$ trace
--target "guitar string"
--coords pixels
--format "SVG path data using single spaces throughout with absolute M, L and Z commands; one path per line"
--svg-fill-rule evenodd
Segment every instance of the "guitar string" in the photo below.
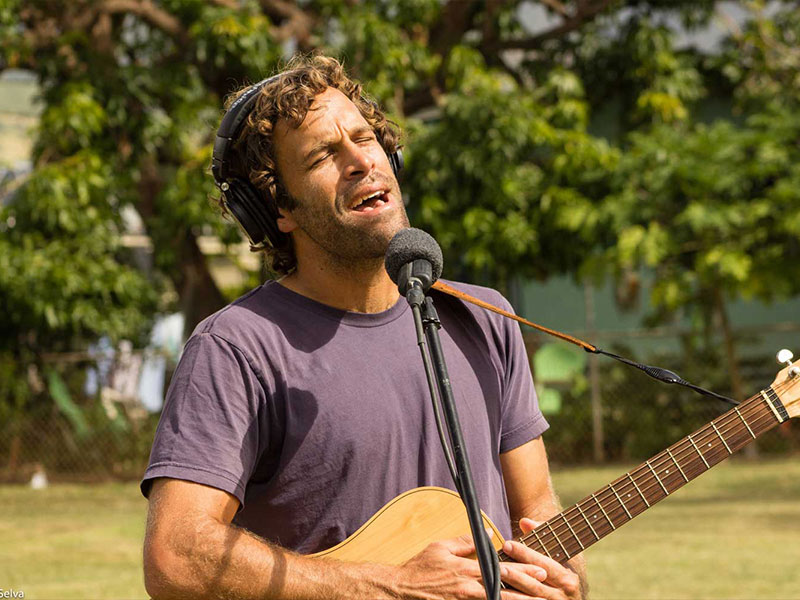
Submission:
M 613 494 L 613 490 L 621 491 L 629 497 L 632 495 L 627 492 L 631 488 L 626 479 L 625 485 L 618 489 L 615 486 L 628 476 L 632 482 L 637 480 L 635 480 L 634 476 L 641 476 L 642 471 L 645 472 L 649 483 L 654 483 L 654 485 L 644 486 L 644 492 L 649 492 L 656 488 L 661 488 L 661 485 L 657 483 L 658 480 L 650 474 L 647 464 L 648 462 L 654 467 L 654 471 L 657 473 L 659 469 L 665 466 L 663 459 L 667 458 L 664 454 L 665 450 L 651 460 L 646 461 L 646 463 L 636 468 L 619 478 L 601 491 L 607 496 L 602 500 L 606 502 L 609 498 L 607 494 L 610 490 Z M 587 498 L 562 513 L 554 517 L 546 523 L 552 531 L 553 529 L 555 541 L 566 550 L 564 545 L 556 535 L 559 531 L 563 534 L 570 536 L 577 541 L 583 537 L 583 536 L 590 528 L 583 526 L 583 521 L 580 521 L 581 524 L 575 523 L 576 527 L 572 527 L 569 532 L 565 529 L 564 525 L 570 528 L 567 520 L 576 515 L 569 515 L 569 513 L 573 513 L 578 510 L 578 506 L 583 504 L 592 498 Z M 741 429 L 741 419 L 736 419 L 733 414 L 736 411 L 729 411 L 729 412 L 718 417 L 720 426 L 731 420 L 737 424 L 737 433 L 741 433 L 741 437 L 735 440 L 733 437 L 728 440 L 736 446 L 743 437 L 744 445 L 752 439 L 749 433 L 744 436 L 744 429 Z M 673 476 L 666 476 L 661 481 L 671 485 L 673 484 L 673 478 L 677 480 L 678 485 L 673 490 L 658 498 L 650 498 L 656 502 L 657 502 L 669 495 L 681 487 L 687 482 L 673 474 Z M 712 434 L 711 422 L 697 432 L 698 435 L 697 440 L 703 444 L 710 438 L 716 441 L 715 432 Z M 764 407 L 761 406 L 761 402 L 756 402 L 751 405 L 748 405 L 748 416 L 752 416 L 753 409 L 756 411 L 760 412 L 768 418 L 766 420 L 771 421 L 774 415 L 764 411 Z M 712 458 L 711 453 L 705 454 L 714 461 L 714 466 L 729 456 L 732 452 L 728 453 L 726 448 L 725 452 L 720 452 L 722 458 L 717 462 L 716 450 L 721 451 L 722 447 L 718 445 L 716 447 L 712 447 L 712 451 L 715 451 L 715 454 Z M 609 514 L 607 513 L 609 517 L 617 517 L 622 515 L 620 510 L 624 507 L 617 500 L 618 508 L 614 509 L 608 508 L 612 512 Z M 689 471 L 693 474 L 690 480 L 701 474 L 710 468 L 710 466 L 705 469 L 699 469 L 695 474 L 695 471 Z M 632 509 L 637 510 L 643 506 L 647 506 L 646 504 L 636 499 L 636 506 L 631 505 Z M 559 518 L 560 516 L 564 522 L 564 524 L 554 527 L 552 522 L 548 522 Z M 755 421 L 747 422 L 757 428 L 764 424 L 762 419 Z M 690 451 L 685 444 L 685 439 L 674 446 L 681 445 L 691 453 L 696 451 L 693 446 Z M 599 515 L 596 514 L 596 509 L 588 509 L 591 515 L 595 518 Z M 544 541 L 539 540 L 542 545 L 546 547 L 548 539 Z M 550 535 L 545 531 L 543 532 L 543 537 L 547 538 Z M 778 388 L 783 388 L 788 386 L 780 384 L 775 387 Z M 758 399 L 759 394 L 748 399 L 749 400 Z M 685 454 L 679 453 L 678 458 L 685 458 Z M 719 431 L 728 434 L 732 429 Z M 590 544 L 598 540 L 594 539 L 595 540 L 586 540 Z M 574 530 L 576 534 L 580 531 L 580 535 L 571 535 Z M 699 462 L 694 459 L 694 464 L 699 466 Z M 533 535 L 529 534 L 524 539 L 529 539 Z M 569 540 L 567 537 L 567 544 L 574 545 Z M 632 516 L 621 523 L 623 524 L 632 518 Z M 667 460 L 667 464 L 671 463 L 671 458 Z M 594 538 L 598 537 L 594 531 L 593 532 Z M 789 382 L 788 385 L 794 385 L 794 382 Z M 596 524 L 600 525 L 603 521 L 601 521 Z M 598 498 L 598 494 L 595 494 L 595 498 Z M 543 523 L 540 527 L 544 527 L 545 523 Z M 567 554 L 573 554 L 569 550 Z M 641 485 L 645 485 L 643 480 Z M 551 542 L 554 540 L 552 539 L 548 540 Z M 642 496 L 646 497 L 643 492 Z M 581 518 L 585 518 L 583 514 Z M 580 542 L 577 546 L 581 546 Z M 737 445 L 737 452 L 739 448 Z M 695 435 L 694 433 L 689 435 Z M 666 473 L 662 473 L 664 476 Z M 537 534 L 539 529 L 537 528 Z M 628 507 L 627 503 L 625 506 Z
M 622 476 L 607 486 L 600 492 L 594 495 L 596 499 L 605 502 L 609 500 L 614 500 L 614 491 L 621 493 L 628 497 L 632 496 L 636 505 L 620 503 L 619 499 L 616 500 L 617 508 L 612 509 L 609 505 L 606 515 L 614 522 L 614 517 L 619 517 L 624 516 L 625 520 L 620 524 L 623 524 L 635 516 L 634 514 L 629 518 L 623 507 L 628 508 L 632 508 L 636 511 L 644 505 L 646 509 L 646 504 L 642 501 L 638 500 L 638 496 L 634 496 L 629 491 L 637 488 L 635 486 L 631 487 L 632 482 L 637 480 L 633 476 L 641 475 L 642 470 L 647 473 L 649 483 L 654 483 L 654 485 L 645 486 L 642 491 L 642 496 L 644 496 L 644 492 L 648 492 L 661 487 L 655 478 L 650 475 L 649 469 L 646 464 L 636 468 Z M 560 538 L 556 537 L 559 532 L 570 537 L 582 540 L 584 534 L 591 529 L 583 525 L 582 521 L 579 520 L 580 524 L 576 523 L 572 528 L 576 534 L 580 532 L 581 535 L 572 535 L 572 531 L 568 531 L 569 527 L 566 520 L 578 515 L 570 515 L 570 513 L 580 512 L 577 508 L 578 505 L 583 505 L 585 502 L 593 500 L 594 498 L 588 497 L 560 514 L 552 518 L 540 526 L 542 529 L 547 524 L 550 529 L 555 533 L 551 536 L 546 530 L 542 532 L 544 538 L 551 537 L 550 541 L 556 541 L 558 545 L 564 547 L 563 543 L 559 542 Z M 687 482 L 682 478 L 678 478 L 676 472 L 661 479 L 662 483 L 665 482 L 672 486 L 676 480 L 678 485 L 673 487 L 673 491 L 658 498 L 650 498 L 656 502 L 671 494 Z M 664 451 L 658 455 L 648 461 L 657 473 L 663 467 L 672 463 L 671 457 L 664 456 Z M 703 434 L 702 441 L 699 436 L 697 440 L 703 443 L 709 438 L 705 435 L 711 436 L 711 439 L 715 439 L 706 425 L 706 428 L 697 432 L 699 434 Z M 690 448 L 686 447 L 685 440 L 683 440 L 674 446 L 681 445 L 691 453 L 696 454 L 694 447 Z M 696 470 L 690 470 L 692 476 L 690 480 L 708 469 L 702 469 Z M 757 428 L 763 424 L 762 420 L 757 421 L 748 421 Z M 596 509 L 591 509 L 587 507 L 587 509 L 594 518 L 598 517 Z M 555 525 L 551 522 L 559 518 L 565 521 L 563 524 Z M 752 407 L 763 414 L 759 407 L 759 403 L 755 403 Z M 675 458 L 685 458 L 686 454 L 680 452 Z M 753 439 L 748 433 L 747 436 L 742 435 L 745 441 Z M 722 455 L 722 460 L 730 455 L 726 450 Z M 765 414 L 768 420 L 775 417 L 770 413 Z M 534 535 L 529 534 L 524 537 L 525 542 Z M 548 542 L 539 540 L 542 545 L 546 546 Z M 706 455 L 716 461 L 716 457 L 711 457 L 710 452 Z M 695 459 L 693 464 L 700 465 L 699 461 Z M 618 486 L 623 480 L 625 480 L 625 485 Z M 734 416 L 725 414 L 719 418 L 725 417 Z M 752 410 L 750 410 L 747 416 L 752 416 Z M 590 544 L 597 539 L 592 540 L 587 540 Z M 631 482 L 626 479 L 630 475 Z M 720 445 L 718 447 L 713 450 L 721 449 Z M 745 430 L 738 430 L 743 434 Z M 599 525 L 604 522 L 601 521 L 597 523 Z M 731 432 L 729 428 L 726 433 Z M 645 485 L 642 479 L 641 484 Z M 611 492 L 611 497 L 607 494 Z M 539 533 L 539 527 L 536 532 Z M 689 465 L 686 466 L 688 471 Z M 662 459 L 666 459 L 666 463 Z M 637 489 L 637 494 L 640 492 Z M 568 538 L 567 543 L 570 543 Z M 572 554 L 570 551 L 568 554 Z M 714 465 L 718 464 L 715 462 Z
M 591 529 L 582 523 L 586 515 L 581 515 L 577 507 L 594 499 L 604 502 L 614 499 L 614 491 L 632 499 L 635 505 L 624 504 L 624 501 L 616 500 L 618 507 L 614 509 L 609 508 L 610 512 L 606 511 L 607 516 L 611 519 L 625 515 L 626 519 L 622 524 L 637 515 L 633 515 L 629 518 L 624 508 L 632 509 L 636 511 L 643 506 L 647 508 L 646 498 L 650 501 L 657 502 L 669 495 L 687 483 L 682 477 L 677 477 L 677 473 L 669 474 L 664 470 L 661 477 L 657 477 L 658 471 L 674 462 L 665 450 L 622 476 L 604 488 L 599 492 L 577 503 L 563 512 L 540 525 L 542 529 L 546 524 L 553 532 L 552 536 L 546 531 L 542 532 L 544 538 L 551 537 L 550 542 L 555 541 L 557 545 L 565 548 L 558 534 L 567 535 L 567 544 L 570 544 L 569 538 L 580 540 L 579 547 L 583 541 L 584 535 Z M 717 461 L 716 451 L 721 450 L 723 446 L 718 444 L 723 439 L 738 446 L 736 451 L 740 450 L 738 444 L 740 439 L 744 437 L 745 445 L 753 437 L 748 433 L 744 435 L 747 429 L 742 427 L 744 423 L 738 417 L 735 410 L 731 410 L 706 425 L 702 428 L 676 443 L 677 455 L 673 451 L 672 456 L 676 459 L 683 459 L 692 454 L 709 458 L 714 462 L 714 466 L 732 454 L 726 449 L 722 454 L 721 460 Z M 752 417 L 753 412 L 761 413 L 769 419 L 775 417 L 770 412 L 765 412 L 760 401 L 747 406 L 746 416 Z M 713 444 L 716 440 L 716 446 L 711 446 L 711 450 L 704 455 L 699 453 L 689 440 L 690 436 L 692 441 L 699 442 L 703 447 L 710 438 Z M 655 489 L 668 490 L 667 484 L 674 488 L 658 498 L 650 496 L 650 492 Z M 690 480 L 710 469 L 711 465 L 705 469 L 699 469 L 696 474 L 692 470 L 692 477 L 686 477 Z M 763 424 L 761 420 L 755 421 L 747 421 L 749 426 L 759 428 Z M 534 536 L 532 532 L 522 538 L 523 543 Z M 737 440 L 734 435 L 728 439 L 728 435 L 733 431 L 741 435 Z M 593 517 L 597 519 L 596 509 L 587 509 Z M 570 524 L 569 520 L 579 515 L 578 523 Z M 555 524 L 551 522 L 561 517 L 563 524 Z M 590 544 L 596 541 L 597 534 L 593 531 L 594 540 L 587 540 Z M 546 546 L 548 541 L 537 540 L 541 545 Z M 711 427 L 711 423 L 718 425 L 717 432 Z M 759 394 L 748 399 L 748 402 L 758 398 Z M 734 427 L 725 429 L 724 426 L 733 423 Z M 784 388 L 787 384 L 779 384 L 775 387 Z M 693 464 L 700 465 L 695 457 Z M 674 480 L 678 481 L 677 486 L 673 485 Z M 790 381 L 787 385 L 793 385 L 794 381 Z M 738 412 L 744 416 L 740 407 Z M 600 525 L 604 521 L 600 521 L 596 524 Z M 646 477 L 641 477 L 643 471 Z M 619 485 L 624 479 L 624 485 Z M 634 489 L 637 495 L 632 495 Z M 573 554 L 568 550 L 566 554 Z M 654 472 L 649 471 L 651 466 Z M 674 447 L 670 446 L 669 451 Z M 590 524 L 587 519 L 586 523 Z
M 655 477 L 651 476 L 647 465 L 635 469 L 624 475 L 592 497 L 588 497 L 538 527 L 535 532 L 524 536 L 521 541 L 525 543 L 536 537 L 544 552 L 557 559 L 561 557 L 559 546 L 564 550 L 568 558 L 585 547 L 584 541 L 590 545 L 639 514 L 649 505 L 643 499 L 648 498 L 654 504 L 674 492 L 687 482 L 678 476 L 676 471 L 671 475 L 666 473 L 664 467 L 672 464 L 670 459 L 662 455 L 649 461 L 655 472 L 661 471 L 660 484 Z M 671 488 L 669 492 L 657 497 L 651 493 L 657 488 L 663 490 Z M 690 480 L 696 477 L 695 470 L 686 465 L 684 471 L 690 473 Z M 648 485 L 643 482 L 642 471 L 647 474 Z M 685 458 L 685 454 L 678 452 L 678 460 Z M 600 512 L 598 508 L 603 511 L 604 519 L 599 521 Z M 701 468 L 697 474 L 707 470 Z M 597 533 L 598 528 L 603 535 Z M 687 449 L 685 442 L 682 447 Z M 591 531 L 592 537 L 587 533 Z
M 557 532 L 564 534 L 572 533 L 572 531 L 568 532 L 563 525 L 567 525 L 567 520 L 577 515 L 570 515 L 569 513 L 579 512 L 577 507 L 586 503 L 592 500 L 601 500 L 606 503 L 609 499 L 613 500 L 614 489 L 618 492 L 622 491 L 623 494 L 627 494 L 630 486 L 626 478 L 630 475 L 631 480 L 635 481 L 634 476 L 640 476 L 643 470 L 647 475 L 649 483 L 655 484 L 645 487 L 644 491 L 648 492 L 656 487 L 660 487 L 655 477 L 651 477 L 647 463 L 650 463 L 656 473 L 663 467 L 672 463 L 672 458 L 679 459 L 684 459 L 686 455 L 683 450 L 687 450 L 689 454 L 697 454 L 693 446 L 690 448 L 686 445 L 688 436 L 672 446 L 652 458 L 654 459 L 649 460 L 643 465 L 641 465 L 622 476 L 604 488 L 599 492 L 594 494 L 594 498 L 588 497 L 579 502 L 560 514 L 541 524 L 540 528 L 543 528 L 546 523 L 554 533 L 552 537 L 558 542 Z M 713 441 L 716 439 L 710 426 L 712 422 L 719 420 L 719 425 L 722 426 L 731 422 L 735 423 L 737 432 L 741 435 L 739 438 L 727 440 L 736 445 L 741 441 L 745 442 L 741 446 L 746 445 L 753 437 L 749 434 L 744 434 L 745 429 L 741 429 L 742 422 L 744 415 L 740 407 L 738 412 L 742 415 L 742 419 L 737 419 L 738 415 L 734 416 L 735 410 L 728 411 L 696 432 L 689 435 L 692 436 L 698 434 L 697 440 L 704 444 L 709 435 Z M 746 415 L 752 418 L 752 413 L 757 412 L 765 416 L 769 423 L 774 416 L 768 411 L 765 410 L 760 401 L 756 402 L 750 402 L 757 399 L 761 401 L 759 393 L 749 398 L 745 405 L 747 410 Z M 677 484 L 672 491 L 657 499 L 656 502 L 669 495 L 687 483 L 683 478 L 678 478 L 675 472 L 671 476 L 665 473 L 661 474 L 667 476 L 662 479 L 662 483 L 672 485 L 676 479 Z M 606 517 L 616 517 L 621 516 L 624 512 L 623 505 L 617 501 L 618 507 L 614 509 L 609 508 L 611 514 L 606 513 Z M 795 380 L 789 380 L 775 385 L 774 391 L 781 391 L 785 388 L 795 385 Z M 583 525 L 584 520 L 579 520 L 579 524 L 575 524 L 582 535 L 592 528 Z M 747 421 L 748 425 L 758 428 L 764 423 L 760 419 L 757 421 Z M 708 470 L 710 467 L 703 469 L 702 468 L 697 472 L 691 470 L 692 476 L 689 480 L 693 479 L 703 472 Z M 565 524 L 555 526 L 550 522 L 561 517 Z M 677 456 L 666 454 L 667 450 L 671 450 L 674 446 L 678 452 Z M 598 516 L 596 509 L 588 509 L 591 515 L 596 519 Z M 721 433 L 728 434 L 735 428 L 722 429 Z M 532 533 L 523 537 L 523 541 L 526 541 L 533 537 Z M 625 479 L 625 485 L 618 489 L 615 486 L 622 482 Z M 550 534 L 543 530 L 543 535 L 546 539 Z M 727 454 L 722 453 L 723 460 L 733 452 Z M 547 546 L 547 541 L 543 542 L 539 540 L 543 546 Z M 716 448 L 712 447 L 712 450 L 722 449 L 719 445 Z M 601 520 L 595 524 L 600 525 L 605 522 Z M 699 466 L 699 462 L 694 459 L 694 463 Z M 714 462 L 714 466 L 720 462 L 721 461 Z M 637 508 L 642 505 L 637 502 Z M 594 542 L 592 540 L 588 540 L 590 544 Z M 622 524 L 626 522 L 631 519 L 626 519 Z M 716 456 L 711 459 L 716 461 Z M 572 537 L 578 538 L 579 536 L 576 535 Z M 586 523 L 590 524 L 587 518 Z M 607 494 L 611 492 L 611 497 Z M 582 514 L 582 519 L 586 518 Z M 597 538 L 595 532 L 592 533 Z M 737 451 L 741 448 L 737 447 Z M 574 526 L 571 530 L 575 530 Z M 676 464 L 679 464 L 676 459 Z M 537 534 L 539 529 L 537 528 Z
M 674 473 L 670 476 L 663 468 L 672 464 L 672 458 L 663 452 L 623 475 L 600 491 L 576 504 L 560 514 L 541 524 L 536 530 L 536 534 L 530 533 L 522 538 L 523 543 L 535 537 L 546 550 L 548 554 L 552 554 L 547 546 L 553 546 L 555 541 L 555 550 L 560 546 L 567 550 L 561 538 L 566 536 L 567 544 L 572 545 L 569 538 L 582 541 L 586 538 L 586 534 L 591 528 L 591 523 L 578 508 L 593 500 L 604 512 L 605 518 L 615 523 L 622 517 L 627 517 L 621 524 L 625 523 L 636 515 L 628 516 L 626 509 L 631 508 L 638 513 L 638 509 L 647 504 L 633 495 L 633 489 L 644 498 L 648 497 L 656 502 L 669 494 L 664 495 L 657 499 L 649 494 L 654 489 L 660 486 L 657 479 L 650 474 L 647 462 L 652 466 L 655 472 L 662 471 L 661 482 L 673 488 L 673 493 L 686 482 Z M 696 455 L 694 448 L 688 448 L 685 438 L 671 447 L 676 449 L 677 456 L 674 452 L 672 456 L 679 460 L 685 459 L 687 455 L 683 450 Z M 587 506 L 585 511 L 595 520 L 595 524 L 604 531 L 611 525 L 605 525 L 605 520 L 596 521 L 599 515 L 597 508 Z M 704 444 L 710 432 L 707 427 L 689 435 L 698 435 L 697 440 Z M 646 485 L 641 475 L 643 471 L 647 474 L 647 481 L 654 485 Z M 630 501 L 626 503 L 621 497 L 633 498 L 635 506 Z M 613 509 L 607 504 L 610 499 L 617 505 Z M 570 521 L 577 516 L 581 517 L 571 526 Z M 758 411 L 758 405 L 754 406 L 748 405 L 747 409 L 754 408 Z M 752 418 L 752 410 L 748 410 L 747 415 Z M 592 531 L 593 536 L 598 537 L 596 531 Z M 586 540 L 590 544 L 597 540 Z M 538 535 L 541 530 L 543 541 Z M 556 522 L 561 517 L 562 523 Z M 555 552 L 557 558 L 561 553 Z M 730 430 L 723 430 L 727 434 Z M 573 554 L 568 550 L 566 554 Z M 552 533 L 547 532 L 548 527 Z M 637 488 L 638 483 L 642 485 Z
M 633 476 L 645 469 L 647 465 L 642 465 L 619 478 L 594 495 L 594 498 L 588 497 L 568 509 L 562 513 L 541 524 L 536 530 L 536 534 L 546 526 L 551 529 L 552 534 L 546 531 L 542 531 L 541 539 L 532 532 L 522 538 L 523 543 L 527 542 L 531 537 L 536 537 L 540 544 L 548 555 L 553 556 L 548 545 L 557 550 L 559 546 L 566 551 L 567 559 L 574 555 L 576 550 L 580 550 L 580 542 L 574 552 L 566 549 L 566 545 L 574 545 L 569 538 L 576 540 L 581 540 L 581 544 L 586 536 L 584 536 L 591 528 L 584 526 L 582 522 L 572 527 L 572 530 L 569 530 L 568 520 L 577 515 L 569 515 L 578 511 L 577 506 L 592 500 L 597 499 L 601 505 L 609 500 L 614 500 L 614 490 L 629 497 L 633 496 L 628 491 L 636 488 L 626 481 L 624 486 L 619 487 L 617 484 L 630 475 Z M 647 506 L 643 501 L 637 500 L 638 496 L 634 496 L 635 507 L 632 503 L 625 504 L 618 499 L 616 501 L 617 507 L 612 509 L 610 505 L 605 513 L 606 518 L 615 524 L 611 531 L 618 527 L 616 524 L 619 518 L 624 518 L 619 524 L 620 526 L 641 513 L 638 509 L 644 506 L 646 511 Z M 654 503 L 659 501 L 672 493 L 687 483 L 683 478 L 678 478 L 676 473 L 671 474 L 673 475 L 662 478 L 662 482 L 665 482 L 672 487 L 673 480 L 677 480 L 677 485 L 673 487 L 673 491 L 657 499 L 653 498 Z M 684 471 L 692 475 L 687 477 L 690 481 L 707 470 L 702 468 L 696 470 L 690 469 L 688 464 Z M 656 471 L 665 465 L 663 461 L 656 463 L 654 459 L 661 458 L 668 458 L 661 453 L 649 461 Z M 610 531 L 604 533 L 603 536 L 598 536 L 593 530 L 592 534 L 594 538 L 586 540 L 589 545 L 597 541 L 597 537 L 605 537 Z M 598 515 L 596 509 L 587 508 L 587 512 L 596 519 Z M 660 488 L 660 485 L 656 484 L 644 488 L 642 492 L 648 492 L 657 487 Z M 601 525 L 605 522 L 601 520 L 596 522 L 599 528 L 604 531 L 610 526 Z M 625 508 L 633 509 L 637 513 L 628 517 L 628 512 L 625 512 Z M 752 426 L 759 427 L 763 420 L 749 422 Z M 553 521 L 561 518 L 564 524 L 554 524 Z M 769 420 L 775 417 L 769 413 L 764 415 Z M 561 542 L 562 537 L 557 537 L 560 532 L 565 538 L 566 542 Z M 697 454 L 693 446 L 691 449 L 686 448 L 691 453 Z M 675 458 L 685 458 L 686 454 L 678 454 Z M 743 436 L 746 441 L 753 439 L 749 435 Z M 722 457 L 723 459 L 730 455 L 726 450 Z M 693 464 L 699 466 L 700 462 L 695 459 Z M 560 557 L 560 552 L 555 552 L 555 558 Z M 509 559 L 505 556 L 501 556 L 501 559 L 505 560 Z M 699 431 L 698 433 L 711 433 L 707 431 Z M 666 464 L 672 464 L 671 457 Z M 649 479 L 652 482 L 656 481 L 654 477 Z M 684 441 L 679 443 L 685 447 Z M 758 402 L 754 408 L 758 409 Z M 607 494 L 611 492 L 611 497 Z M 713 466 L 719 463 L 715 462 Z M 581 519 L 586 518 L 583 515 Z M 587 518 L 586 522 L 589 523 Z M 754 411 L 748 411 L 751 413 Z

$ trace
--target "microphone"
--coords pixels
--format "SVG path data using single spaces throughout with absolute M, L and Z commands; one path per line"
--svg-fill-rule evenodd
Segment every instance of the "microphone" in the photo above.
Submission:
M 430 391 L 437 428 L 448 466 L 459 494 L 464 504 L 475 544 L 480 570 L 487 592 L 487 598 L 499 599 L 501 582 L 498 557 L 484 531 L 480 508 L 471 473 L 464 439 L 461 430 L 451 384 L 438 331 L 442 325 L 434 308 L 432 299 L 424 294 L 442 274 L 443 258 L 440 246 L 430 235 L 419 229 L 409 228 L 400 231 L 390 240 L 385 257 L 385 267 L 388 275 L 411 306 L 417 338 Z
M 420 289 L 424 294 L 440 276 L 443 268 L 443 257 L 441 249 L 437 242 L 428 233 L 416 228 L 407 228 L 400 231 L 393 237 L 388 246 L 385 258 L 385 268 L 392 281 L 397 284 L 401 294 L 405 296 L 413 289 Z

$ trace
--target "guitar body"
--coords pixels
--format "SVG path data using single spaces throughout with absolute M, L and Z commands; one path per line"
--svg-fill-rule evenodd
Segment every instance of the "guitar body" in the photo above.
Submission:
M 397 565 L 407 561 L 433 542 L 470 533 L 469 523 L 466 511 L 458 494 L 448 489 L 437 487 L 420 487 L 408 491 L 391 500 L 357 531 L 337 545 L 311 556 L 330 558 L 350 562 L 371 562 L 390 565 Z M 484 525 L 493 531 L 492 542 L 497 550 L 502 546 L 503 540 L 499 531 L 486 515 L 482 513 Z

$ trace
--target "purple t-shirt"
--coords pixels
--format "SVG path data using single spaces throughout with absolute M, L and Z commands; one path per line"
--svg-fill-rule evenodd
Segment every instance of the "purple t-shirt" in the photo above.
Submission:
M 332 547 L 354 532 L 388 501 L 411 488 L 432 485 L 455 489 L 439 441 L 411 312 L 402 297 L 391 309 L 373 314 L 348 312 L 328 307 L 289 290 L 275 282 L 267 282 L 200 323 L 188 341 L 169 389 L 141 489 L 147 496 L 153 478 L 170 477 L 213 486 L 234 495 L 242 505 L 233 522 L 273 542 L 306 554 Z M 481 508 L 508 538 L 511 532 L 499 455 L 539 436 L 549 426 L 539 411 L 519 327 L 508 319 L 441 294 L 432 293 L 442 323 L 441 338 Z M 468 293 L 511 310 L 507 301 L 494 290 L 454 283 Z

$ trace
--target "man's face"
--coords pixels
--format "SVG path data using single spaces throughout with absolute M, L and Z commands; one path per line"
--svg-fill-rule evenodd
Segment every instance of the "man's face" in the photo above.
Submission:
M 298 203 L 291 211 L 281 210 L 282 217 L 278 221 L 281 231 L 293 233 L 297 255 L 314 244 L 334 258 L 350 261 L 383 258 L 389 241 L 398 230 L 409 226 L 397 181 L 393 174 L 388 158 L 370 126 L 353 103 L 340 90 L 329 88 L 315 98 L 305 119 L 297 129 L 284 119 L 277 123 L 274 133 L 277 167 L 286 190 Z

